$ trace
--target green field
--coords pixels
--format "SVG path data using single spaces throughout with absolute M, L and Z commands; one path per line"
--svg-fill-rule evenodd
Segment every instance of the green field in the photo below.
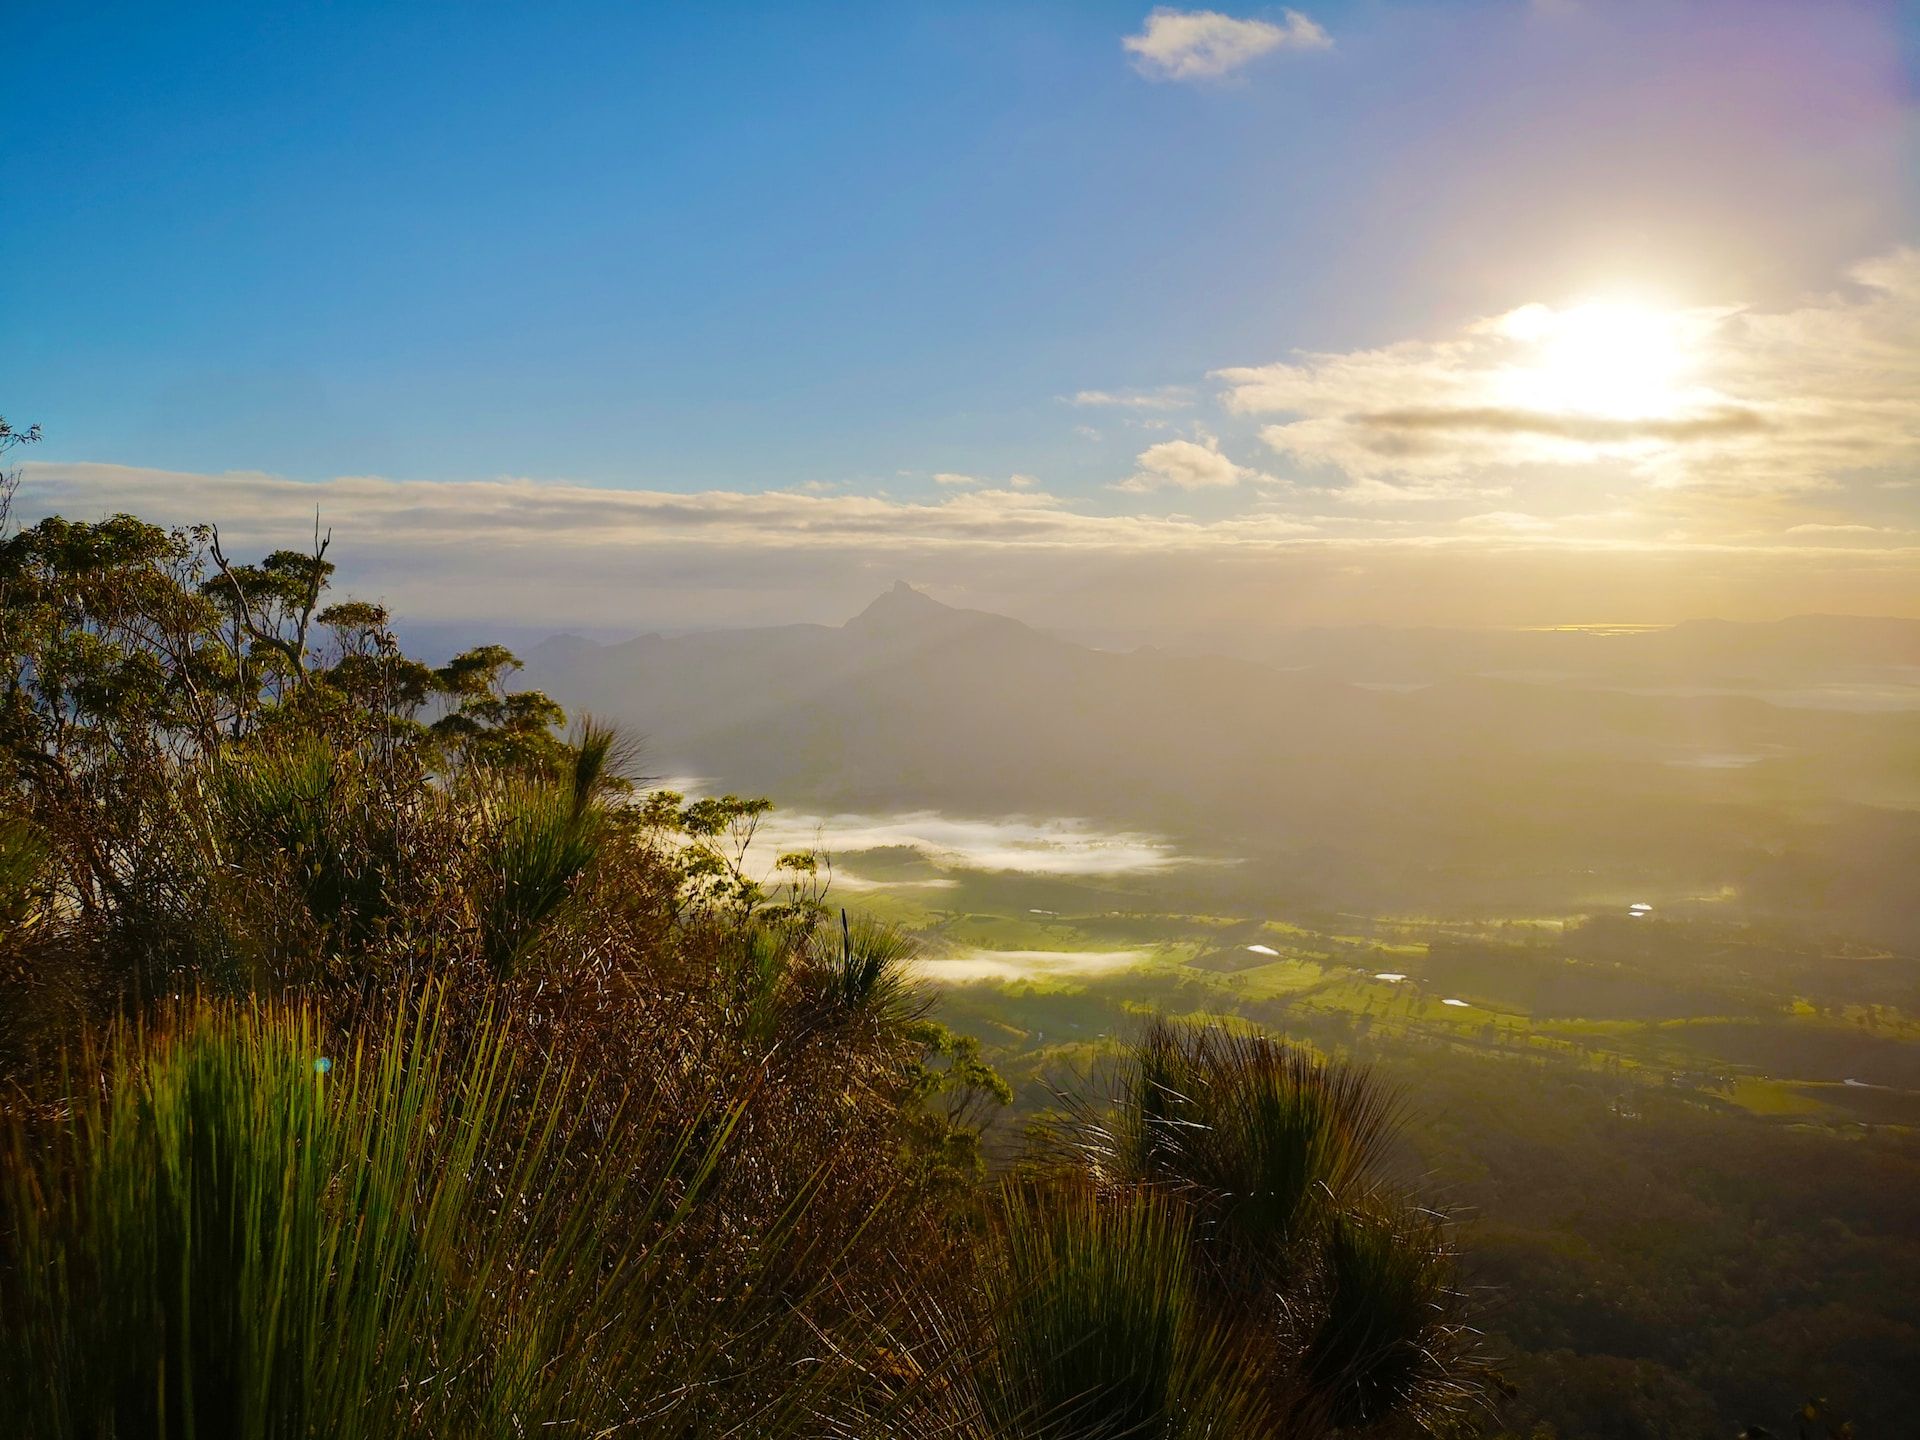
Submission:
M 1149 1013 L 1264 1028 L 1318 1052 L 1368 1063 L 1403 1096 L 1406 1175 L 1441 1192 L 1459 1219 L 1468 1278 L 1489 1296 L 1488 1348 L 1523 1387 L 1510 1434 L 1697 1434 L 1709 1415 L 1784 1413 L 1816 1394 L 1862 1420 L 1913 1413 L 1912 1369 L 1873 1357 L 1920 1354 L 1920 1243 L 1909 1197 L 1920 1187 L 1920 961 L 1839 937 L 1758 926 L 1710 907 L 1638 918 L 1626 909 L 1472 916 L 1328 913 L 1263 905 L 1216 875 L 1075 879 L 953 870 L 940 887 L 864 888 L 836 898 L 903 924 L 921 940 L 930 978 L 984 968 L 992 978 L 932 981 L 940 1018 L 978 1039 L 1017 1094 L 991 1145 L 1002 1158 L 1018 1154 L 1024 1123 L 1091 1078 Z
M 1836 947 L 1723 922 L 1637 918 L 1626 913 L 1463 918 L 1195 914 L 1154 910 L 1152 893 L 1119 894 L 1112 883 L 959 873 L 951 887 L 861 888 L 845 902 L 914 931 L 932 959 L 925 972 L 940 985 L 944 1014 L 981 1037 L 1012 1070 L 1031 1073 L 1035 1052 L 1056 1053 L 1062 1033 L 1119 1034 L 1142 1007 L 1237 1016 L 1335 1048 L 1429 1050 L 1438 1044 L 1465 1055 L 1562 1064 L 1796 1123 L 1920 1126 L 1920 1020 L 1909 1007 L 1853 996 L 1848 975 L 1899 957 L 1850 955 L 1823 973 L 1819 961 Z M 1023 954 L 988 978 L 945 983 L 958 958 Z M 1028 1028 L 1019 1019 L 1042 994 L 1055 998 Z M 1139 958 L 1118 968 L 1105 958 L 1127 950 Z M 1080 954 L 1098 963 L 1083 974 L 1073 966 Z M 1038 887 L 1052 904 L 1031 905 Z

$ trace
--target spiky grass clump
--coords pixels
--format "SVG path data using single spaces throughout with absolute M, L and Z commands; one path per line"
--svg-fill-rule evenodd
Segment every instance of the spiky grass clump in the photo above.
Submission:
M 366 780 L 353 761 L 316 737 L 295 737 L 224 756 L 208 771 L 218 853 L 236 852 L 242 864 L 276 858 L 297 886 L 314 925 L 337 943 L 366 934 L 388 903 L 383 847 L 371 845 L 364 826 L 352 823 L 367 810 Z
M 919 951 L 914 941 L 897 927 L 864 916 L 853 922 L 842 908 L 837 925 L 821 926 L 812 936 L 811 957 L 814 970 L 821 978 L 826 999 L 845 1016 L 863 1018 L 885 1026 L 908 1020 L 919 1006 L 906 967 Z
M 0 815 L 0 930 L 11 930 L 29 924 L 39 906 L 38 890 L 50 851 L 43 836 L 25 818 Z
M 1166 1198 L 1143 1190 L 1113 1201 L 1086 1184 L 1011 1188 L 1005 1199 L 1001 1263 L 991 1273 L 992 1350 L 980 1382 L 982 1408 L 995 1435 L 1045 1437 L 1049 1440 L 1163 1440 L 1204 1435 L 1256 1436 L 1267 1433 L 1272 1417 L 1259 1392 L 1257 1369 L 1202 1302 L 1189 1258 L 1190 1214 Z
M 1333 1426 L 1350 1429 L 1391 1417 L 1445 1412 L 1448 1402 L 1470 1398 L 1457 1369 L 1452 1250 L 1437 1217 L 1418 1211 L 1382 1207 L 1340 1215 L 1331 1222 L 1323 1246 L 1324 1265 L 1313 1323 L 1300 1359 L 1308 1392 L 1320 1399 Z
M 478 929 L 484 957 L 497 976 L 510 976 L 528 955 L 547 922 L 558 912 L 599 853 L 604 833 L 605 814 L 597 808 L 580 804 L 577 790 L 569 783 L 516 776 L 490 783 L 481 796 L 480 858 L 484 878 L 478 886 Z
M 1040 1173 L 1082 1177 L 1113 1205 L 1130 1205 L 1141 1194 L 1163 1196 L 1190 1217 L 1188 1252 L 1203 1295 L 1222 1325 L 1239 1328 L 1260 1358 L 1252 1365 L 1288 1435 L 1312 1435 L 1396 1420 L 1454 1417 L 1472 1408 L 1485 1378 L 1461 1321 L 1454 1259 L 1443 1222 L 1400 1201 L 1386 1174 L 1398 1104 L 1361 1069 L 1321 1059 L 1262 1034 L 1155 1021 L 1128 1054 L 1106 1106 L 1080 1105 L 1065 1125 L 1044 1138 Z
M 663 1129 L 639 1117 L 587 1125 L 571 1078 L 519 1072 L 499 1026 L 485 1019 L 454 1044 L 432 1000 L 334 1056 L 306 1011 L 201 1007 L 184 1014 L 172 1039 L 123 1031 L 87 1065 L 95 1076 L 60 1115 L 8 1123 L 0 1210 L 0 1384 L 20 1433 L 41 1437 L 403 1436 L 508 1435 L 544 1430 L 686 1437 L 817 1434 L 888 1399 L 857 1364 L 820 1358 L 858 1354 L 868 1327 L 849 1316 L 844 1334 L 820 1328 L 818 1299 L 772 1282 L 805 1269 L 798 1221 L 817 1196 L 804 1190 L 754 1241 L 752 1265 L 714 1269 L 709 1245 L 680 1242 L 730 1151 L 737 1110 L 699 1116 Z
M 1310 1234 L 1323 1219 L 1374 1185 L 1394 1125 L 1396 1102 L 1363 1071 L 1319 1059 L 1265 1035 L 1154 1022 L 1144 1034 L 1123 1077 L 1111 1119 L 1082 1129 L 1089 1158 L 1118 1179 L 1131 1183 L 1173 1184 L 1188 1189 L 1235 1241 L 1274 1256 Z

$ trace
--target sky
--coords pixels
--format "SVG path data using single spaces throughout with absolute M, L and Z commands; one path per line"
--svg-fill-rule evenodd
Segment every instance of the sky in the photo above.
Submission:
M 10 75 L 0 91 L 0 415 L 44 431 L 23 459 L 19 512 L 219 522 L 238 548 L 300 543 L 319 512 L 348 586 L 413 618 L 610 629 L 840 619 L 897 577 L 958 603 L 1149 637 L 1298 624 L 1534 625 L 1839 613 L 1920 615 L 1920 4 L 1623 0 L 1306 1 L 1305 7 L 1154 8 L 1138 4 L 17 6 L 8 16 Z

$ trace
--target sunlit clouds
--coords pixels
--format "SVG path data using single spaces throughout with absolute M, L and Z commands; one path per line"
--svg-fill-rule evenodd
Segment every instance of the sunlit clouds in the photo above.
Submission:
M 1440 484 L 1467 490 L 1523 482 L 1531 472 L 1600 466 L 1609 480 L 1658 487 L 1699 487 L 1740 495 L 1828 491 L 1854 483 L 1910 480 L 1920 460 L 1920 252 L 1904 250 L 1854 269 L 1847 289 L 1792 308 L 1767 312 L 1735 306 L 1673 307 L 1601 298 L 1558 307 L 1534 301 L 1466 326 L 1454 335 L 1340 353 L 1304 353 L 1289 362 L 1221 370 L 1225 405 L 1236 414 L 1278 417 L 1260 430 L 1267 445 L 1307 473 L 1326 471 L 1419 495 Z
M 1115 488 L 1135 493 L 1163 489 L 1197 490 L 1234 486 L 1247 479 L 1256 478 L 1256 472 L 1235 462 L 1222 452 L 1216 437 L 1203 434 L 1199 440 L 1175 439 L 1150 446 L 1137 457 L 1135 473 Z
M 1323 50 L 1334 43 L 1324 28 L 1301 12 L 1286 9 L 1280 22 L 1238 18 L 1210 10 L 1188 11 L 1162 7 L 1151 11 L 1140 33 L 1124 38 L 1123 46 L 1134 58 L 1135 67 L 1150 78 L 1181 81 L 1216 80 L 1239 70 L 1263 56 L 1280 49 Z
M 302 544 L 319 516 L 335 533 L 342 591 L 382 600 L 410 618 L 547 627 L 648 627 L 845 619 L 897 578 L 931 586 L 944 598 L 1046 624 L 1121 628 L 1137 636 L 1224 625 L 1383 623 L 1494 624 L 1672 619 L 1687 614 L 1763 617 L 1812 610 L 1920 614 L 1920 538 L 1902 523 L 1852 525 L 1843 512 L 1790 508 L 1777 517 L 1742 516 L 1744 535 L 1690 533 L 1677 515 L 1618 500 L 1543 517 L 1517 496 L 1401 500 L 1405 487 L 1367 480 L 1324 491 L 1264 479 L 1132 498 L 1108 491 L 1113 509 L 1039 490 L 951 487 L 918 499 L 789 490 L 678 493 L 523 480 L 426 481 L 357 476 L 309 483 L 245 471 L 213 475 L 27 461 L 16 513 L 90 519 L 125 511 L 170 524 L 214 520 L 237 552 Z M 1205 500 L 1228 504 L 1227 514 L 1171 514 Z M 1368 504 L 1341 503 L 1367 486 L 1383 493 Z
M 356 558 L 357 581 L 419 616 L 486 613 L 541 623 L 596 620 L 642 606 L 655 624 L 684 613 L 763 621 L 800 600 L 821 620 L 899 576 L 963 586 L 983 607 L 1023 611 L 1022 595 L 1072 593 L 1084 609 L 1165 625 L 1255 602 L 1262 621 L 1523 623 L 1834 611 L 1920 615 L 1920 252 L 1906 248 L 1857 266 L 1833 291 L 1781 307 L 1663 301 L 1627 291 L 1555 301 L 1528 298 L 1444 334 L 1218 370 L 1189 384 L 1080 391 L 1074 406 L 1106 409 L 1116 419 L 1093 485 L 967 465 L 898 471 L 883 489 L 851 477 L 701 490 L 506 477 L 435 481 L 366 475 L 307 481 L 247 471 L 211 475 L 100 464 L 28 462 L 17 513 L 93 517 L 124 511 L 171 523 L 216 520 L 239 546 L 295 544 L 320 513 Z M 1122 445 L 1138 429 L 1170 431 L 1166 439 Z

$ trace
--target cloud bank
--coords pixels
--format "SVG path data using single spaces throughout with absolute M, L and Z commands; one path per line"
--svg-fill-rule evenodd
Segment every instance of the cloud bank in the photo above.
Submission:
M 782 488 L 692 491 L 515 478 L 420 481 L 356 475 L 311 482 L 258 473 L 201 474 L 92 463 L 26 462 L 18 516 L 134 513 L 166 523 L 219 522 L 237 551 L 301 544 L 317 512 L 336 530 L 344 583 L 409 615 L 605 627 L 841 619 L 897 577 L 934 584 L 959 601 L 1044 619 L 1082 612 L 1141 634 L 1180 617 L 1214 616 L 1220 623 L 1554 623 L 1758 617 L 1810 611 L 1920 615 L 1920 251 L 1902 250 L 1854 268 L 1845 287 L 1786 308 L 1527 304 L 1436 336 L 1216 371 L 1213 397 L 1161 390 L 1086 392 L 1138 424 L 1171 425 L 1138 401 L 1168 395 L 1225 412 L 1227 441 L 1197 423 L 1081 479 L 1068 499 L 1023 473 L 998 480 L 959 469 L 910 473 L 929 493 L 904 499 L 829 480 Z M 1262 468 L 1244 461 L 1263 442 L 1274 457 Z M 1168 500 L 1204 512 L 1162 514 Z
M 1500 624 L 1680 618 L 1692 614 L 1763 617 L 1808 609 L 1920 615 L 1920 544 L 1911 530 L 1827 530 L 1706 543 L 1616 528 L 1608 516 L 1543 531 L 1530 515 L 1486 504 L 1448 525 L 1391 513 L 1303 514 L 1270 497 L 1225 518 L 1099 512 L 1039 491 L 964 489 L 921 502 L 850 494 L 612 489 L 528 480 L 410 481 L 360 476 L 311 483 L 255 473 L 208 475 L 97 464 L 30 462 L 23 467 L 20 518 L 58 512 L 79 520 L 125 511 L 166 523 L 217 522 L 236 553 L 303 544 L 318 515 L 334 531 L 341 590 L 386 601 L 404 618 L 546 627 L 642 628 L 843 619 L 897 578 L 935 586 L 943 597 L 1048 623 L 1149 635 L 1190 626 L 1310 623 Z

